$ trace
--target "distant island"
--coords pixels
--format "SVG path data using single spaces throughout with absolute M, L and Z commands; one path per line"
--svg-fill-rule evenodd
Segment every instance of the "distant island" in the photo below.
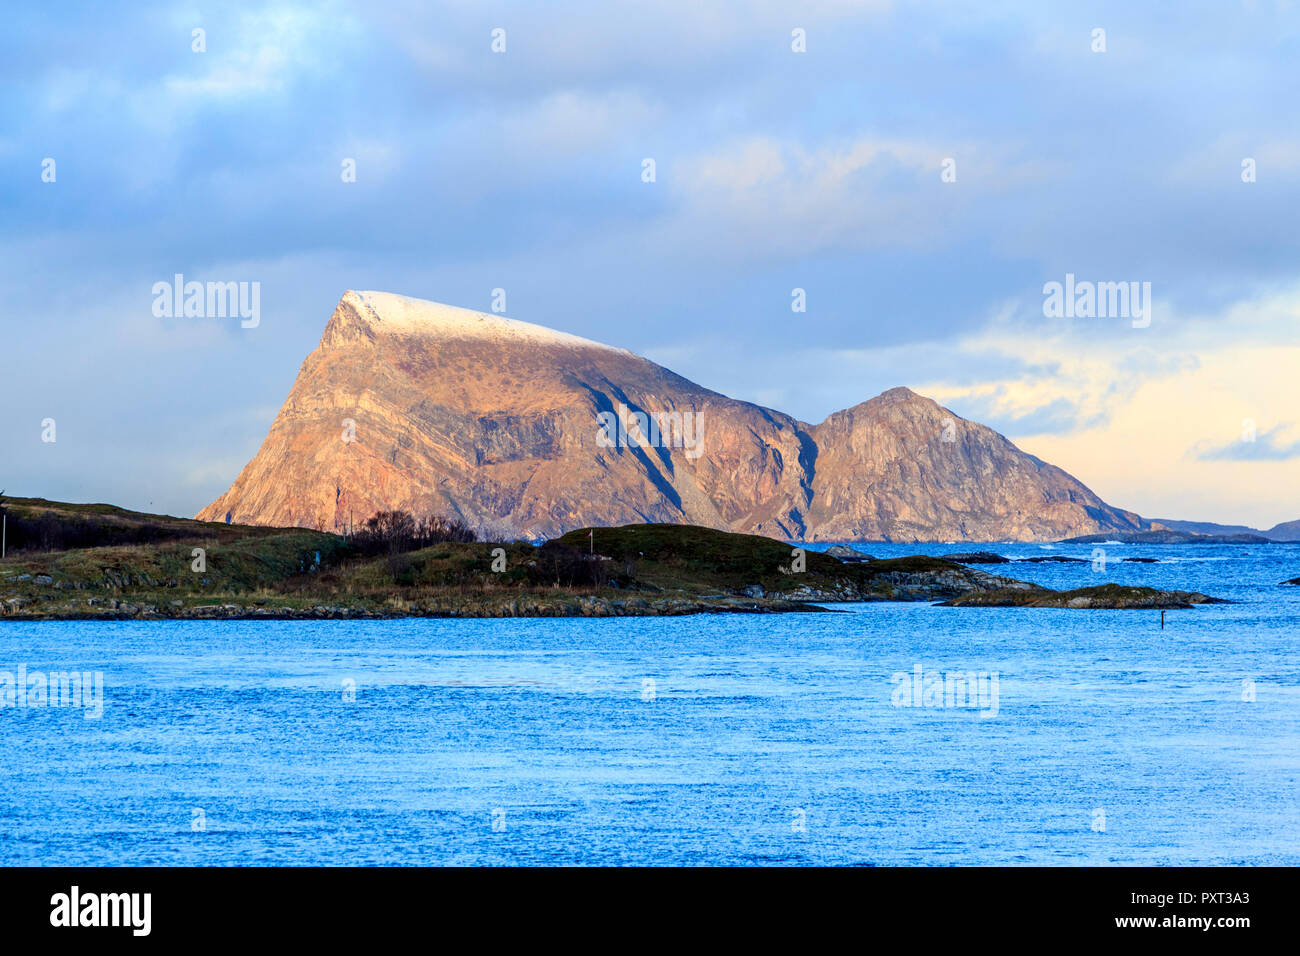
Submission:
M 1152 527 L 1222 538 L 1231 543 L 1243 536 L 1254 538 L 1261 537 L 1273 542 L 1300 542 L 1300 520 L 1281 522 L 1268 529 L 1257 529 L 1241 525 L 1226 525 L 1209 522 L 1202 522 L 1166 519 L 1152 519 Z
M 1121 532 L 1083 535 L 1064 539 L 1059 543 L 1074 544 L 1098 544 L 1113 541 L 1125 544 L 1273 544 L 1278 542 L 1259 534 L 1249 533 L 1216 534 L 1157 529 L 1135 532 Z
M 1158 522 L 1110 505 L 1066 471 L 1024 452 L 1003 435 L 899 386 L 814 424 L 709 390 L 632 352 L 531 323 L 386 292 L 348 290 L 342 295 L 257 452 L 224 493 L 198 513 L 198 519 L 346 533 L 367 517 L 386 509 L 446 515 L 486 538 L 541 540 L 576 527 L 650 523 L 681 524 L 808 542 L 1181 541 L 1177 532 L 1222 534 L 1231 541 L 1300 539 L 1300 521 L 1280 524 L 1269 532 L 1174 521 Z
M 250 526 L 138 513 L 108 505 L 67 504 L 29 497 L 1 501 L 10 552 L 0 564 L 0 615 L 7 619 L 286 619 L 432 617 L 619 616 L 825 611 L 821 605 L 849 602 L 928 601 L 955 607 L 1184 608 L 1217 600 L 1204 594 L 1108 584 L 1068 591 L 1055 591 L 969 567 L 956 561 L 920 555 L 880 560 L 842 548 L 837 556 L 757 536 L 679 524 L 652 524 L 576 529 L 546 543 L 477 541 L 466 526 L 436 517 L 419 521 L 402 511 L 377 514 L 348 536 L 308 529 Z
M 1005 437 L 901 386 L 814 423 L 714 392 L 629 351 L 521 321 L 384 292 L 346 291 L 326 324 L 318 347 L 307 356 L 260 449 L 225 492 L 197 514 L 203 520 L 299 527 L 344 532 L 369 515 L 389 509 L 454 516 L 486 538 L 552 538 L 573 527 L 655 523 L 687 524 L 798 541 L 1050 541 L 1073 535 L 1150 529 L 1147 519 L 1108 504 L 1074 476 L 1019 449 Z

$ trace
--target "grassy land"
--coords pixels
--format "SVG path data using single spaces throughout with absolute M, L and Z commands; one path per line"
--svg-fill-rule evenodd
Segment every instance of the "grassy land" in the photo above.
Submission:
M 132 512 L 107 505 L 68 505 L 36 499 L 9 499 L 4 505 L 23 549 L 0 561 L 0 615 L 8 618 L 522 616 L 586 616 L 817 610 L 816 602 L 951 599 L 955 605 L 1100 606 L 1185 606 L 1189 596 L 1171 591 L 1181 603 L 1160 604 L 1163 592 L 1114 586 L 1058 594 L 926 555 L 848 563 L 767 538 L 684 525 L 644 525 L 576 530 L 540 547 L 525 543 L 447 542 L 404 553 L 368 555 L 342 536 L 310 530 L 230 525 Z M 1069 603 L 1070 597 L 1088 597 L 1087 603 Z
M 198 521 L 172 516 L 135 512 L 108 504 L 88 504 L 57 502 L 39 498 L 5 497 L 0 503 L 7 516 L 7 550 L 14 553 L 25 550 L 60 551 L 74 548 L 155 543 L 199 538 L 224 542 L 283 533 L 289 529 Z
M 664 588 L 693 588 L 742 589 L 756 584 L 768 591 L 788 590 L 796 580 L 790 569 L 795 559 L 793 546 L 767 537 L 731 533 L 695 526 L 653 524 L 591 529 L 574 530 L 558 540 L 571 547 L 616 557 L 637 567 L 639 579 Z M 839 580 L 867 588 L 877 585 L 883 595 L 891 590 L 888 578 L 896 574 L 937 572 L 961 567 L 943 559 L 921 555 L 852 564 L 847 564 L 817 551 L 804 551 L 807 577 L 796 581 L 813 586 Z
M 747 544 L 727 548 L 730 575 L 706 574 L 707 580 L 692 580 L 687 565 L 672 555 L 705 553 L 688 541 L 699 529 L 678 527 L 659 537 L 658 550 L 670 563 L 662 570 L 655 559 L 587 555 L 561 544 L 447 542 L 407 553 L 367 556 L 342 536 L 309 530 L 262 528 L 137 513 L 107 505 L 66 504 L 38 499 L 7 499 L 9 521 L 27 532 L 16 537 L 25 548 L 0 561 L 0 612 L 11 617 L 310 617 L 427 615 L 464 616 L 685 613 L 703 610 L 801 610 L 794 602 L 728 593 L 723 576 L 751 586 L 772 575 L 741 573 L 747 551 L 759 544 L 764 554 L 747 558 L 752 569 L 763 562 L 775 543 L 764 538 L 745 538 Z M 41 549 L 42 542 L 79 544 L 97 535 L 108 544 Z

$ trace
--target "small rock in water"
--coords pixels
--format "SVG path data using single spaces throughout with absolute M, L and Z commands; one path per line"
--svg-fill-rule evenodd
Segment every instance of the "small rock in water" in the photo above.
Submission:
M 942 555 L 941 559 L 963 564 L 995 564 L 1010 563 L 1010 559 L 996 553 L 984 551 L 970 552 Z
M 856 550 L 844 545 L 834 545 L 826 549 L 825 554 L 843 561 L 847 561 L 854 562 L 875 560 L 872 556 Z

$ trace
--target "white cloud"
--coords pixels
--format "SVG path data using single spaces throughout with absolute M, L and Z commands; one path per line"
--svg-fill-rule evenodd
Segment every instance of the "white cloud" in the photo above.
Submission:
M 205 29 L 206 52 L 192 54 L 186 72 L 173 72 L 160 80 L 164 100 L 150 104 L 177 110 L 190 109 L 209 101 L 282 94 L 300 73 L 319 70 L 332 63 L 332 54 L 349 28 L 349 19 L 341 15 L 336 5 L 302 6 L 283 4 L 243 12 L 230 21 L 211 21 L 199 15 L 181 17 L 187 38 L 190 28 Z
M 683 237 L 695 237 L 730 256 L 787 254 L 804 255 L 835 248 L 860 248 L 943 243 L 953 237 L 954 213 L 958 215 L 975 200 L 1049 176 L 1048 164 L 1018 160 L 1010 149 L 977 142 L 949 142 L 867 137 L 809 147 L 802 141 L 751 136 L 699 154 L 672 159 L 661 178 L 681 204 L 676 218 L 663 226 Z M 943 163 L 948 158 L 955 160 L 956 183 L 942 181 Z

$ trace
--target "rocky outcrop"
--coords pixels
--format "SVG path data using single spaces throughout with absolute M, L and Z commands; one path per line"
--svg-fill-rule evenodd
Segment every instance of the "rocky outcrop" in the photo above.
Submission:
M 1010 558 L 991 552 L 979 551 L 943 555 L 942 559 L 962 564 L 997 564 L 1010 563 Z
M 839 560 L 852 562 L 874 560 L 874 558 L 870 555 L 845 545 L 832 545 L 826 549 L 824 553 Z
M 971 591 L 944 602 L 941 606 L 952 607 L 1014 607 L 1092 609 L 1184 609 L 1203 604 L 1216 604 L 1229 602 L 1197 592 L 1167 591 L 1151 588 L 1107 584 L 1098 586 L 1064 591 L 1056 591 L 1033 586 L 995 590 Z
M 687 523 L 790 540 L 1036 540 L 1147 527 L 1138 515 L 1112 508 L 1067 473 L 1021 451 L 1004 437 L 902 387 L 812 424 L 710 391 L 630 352 L 514 320 L 382 293 L 349 291 L 341 298 L 316 350 L 307 357 L 261 448 L 227 492 L 199 513 L 202 519 L 342 531 L 381 509 L 399 508 L 461 518 L 487 537 L 552 537 L 574 527 L 645 522 Z

